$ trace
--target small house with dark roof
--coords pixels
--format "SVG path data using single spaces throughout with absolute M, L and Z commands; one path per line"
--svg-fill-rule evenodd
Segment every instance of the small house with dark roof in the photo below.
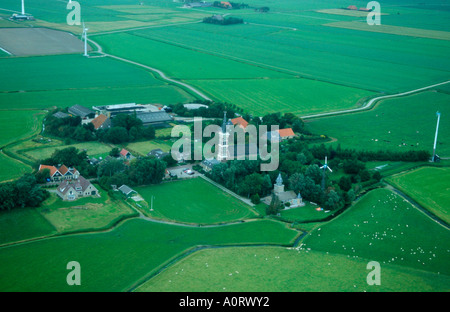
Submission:
M 65 180 L 59 184 L 56 190 L 56 194 L 63 200 L 69 200 L 67 201 L 75 200 L 82 197 L 93 196 L 99 196 L 98 189 L 82 176 L 78 176 L 78 178 L 73 180 Z
M 54 113 L 52 116 L 56 117 L 54 118 L 58 118 L 60 119 L 70 117 L 70 115 L 66 113 L 62 112 L 59 111 L 59 112 Z
M 172 154 L 165 152 L 164 152 L 160 149 L 155 149 L 151 151 L 146 155 L 148 156 L 152 156 L 156 158 L 161 160 L 165 157 Z
M 152 125 L 153 126 L 163 126 L 167 124 L 169 122 L 173 121 L 172 117 L 165 111 L 160 111 L 156 112 L 140 112 L 136 114 L 136 117 L 141 120 L 144 126 Z
M 126 185 L 122 185 L 118 190 L 123 193 L 126 197 L 129 197 L 136 193 L 137 195 L 137 192 Z

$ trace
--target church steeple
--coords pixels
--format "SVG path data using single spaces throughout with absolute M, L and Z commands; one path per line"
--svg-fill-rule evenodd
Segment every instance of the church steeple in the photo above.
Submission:
M 227 120 L 226 113 L 228 112 L 224 111 L 224 116 L 222 126 L 222 133 L 225 133 L 226 131 L 226 129 Z
M 227 123 L 226 111 L 224 111 L 224 117 L 222 125 L 222 130 L 219 134 L 219 143 L 218 148 L 219 148 L 217 156 L 217 160 L 222 161 L 224 161 L 230 158 L 229 152 L 228 149 L 228 141 L 230 133 L 228 132 L 227 131 L 227 125 L 231 123 Z

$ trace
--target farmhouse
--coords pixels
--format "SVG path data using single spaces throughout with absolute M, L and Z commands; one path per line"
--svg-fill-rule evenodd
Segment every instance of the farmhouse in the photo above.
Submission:
M 268 140 L 272 140 L 272 139 L 279 142 L 280 141 L 293 138 L 295 135 L 295 134 L 292 129 L 293 128 L 288 128 L 284 129 L 280 129 L 276 131 L 271 131 L 267 132 L 267 138 Z
M 131 159 L 132 158 L 132 154 L 128 151 L 126 149 L 122 149 L 120 153 L 120 157 L 127 159 Z
M 358 9 L 355 5 L 351 5 L 346 8 L 349 10 L 358 10 Z
M 82 197 L 91 196 L 98 196 L 98 191 L 96 187 L 91 184 L 88 180 L 81 176 L 78 176 L 78 178 L 73 180 L 66 180 L 60 183 L 55 193 L 63 200 L 75 200 Z
M 80 105 L 74 105 L 68 109 L 68 112 L 73 115 L 78 116 L 84 119 L 90 116 L 90 115 L 94 116 L 95 112 L 92 110 L 88 108 L 84 107 Z
M 160 149 L 155 149 L 151 151 L 146 155 L 148 156 L 152 156 L 156 158 L 161 160 L 166 156 L 172 155 L 170 153 L 164 152 Z
M 42 165 L 40 165 L 38 171 L 43 171 L 41 170 L 48 169 L 50 172 L 50 176 L 49 178 L 51 182 L 55 182 L 59 181 L 76 179 L 79 177 L 79 173 L 77 169 L 73 168 L 69 168 L 64 165 L 63 165 L 58 168 L 54 166 Z
M 101 114 L 97 116 L 91 122 L 96 130 L 101 129 L 106 129 L 111 127 L 111 119 L 106 116 L 106 115 Z

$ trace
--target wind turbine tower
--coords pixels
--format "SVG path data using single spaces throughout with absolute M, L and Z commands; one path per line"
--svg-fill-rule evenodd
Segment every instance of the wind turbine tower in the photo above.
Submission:
M 327 156 L 325 156 L 325 161 L 324 165 L 319 168 L 322 169 L 322 180 L 321 185 L 323 191 L 325 188 L 325 172 L 327 168 L 331 173 L 332 171 L 332 170 L 327 164 Z
M 21 14 L 24 15 L 25 15 L 25 9 L 24 4 L 24 0 L 22 0 L 21 4 L 22 2 L 22 9 Z
M 437 123 L 435 135 L 433 151 L 432 162 L 436 162 L 436 158 L 438 157 L 436 154 L 436 147 L 437 143 L 438 131 L 440 119 L 440 115 L 441 115 L 439 111 L 436 113 L 437 117 Z

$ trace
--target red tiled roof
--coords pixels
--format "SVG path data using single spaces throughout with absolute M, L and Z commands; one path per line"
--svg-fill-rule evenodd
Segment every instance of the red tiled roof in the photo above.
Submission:
M 284 129 L 279 129 L 278 131 L 280 135 L 280 137 L 296 136 L 295 135 L 295 134 L 292 129 L 293 128 L 288 128 Z
M 63 165 L 57 170 L 63 175 L 64 175 L 70 170 L 64 165 Z
M 241 117 L 236 117 L 238 118 L 231 119 L 232 124 L 234 125 L 238 124 L 244 128 L 245 129 L 247 127 L 248 123 L 246 120 Z
M 122 156 L 126 156 L 129 152 L 125 149 L 122 149 L 120 153 Z
M 107 119 L 108 117 L 106 115 L 100 114 L 95 119 L 91 121 L 94 126 L 94 127 L 96 130 L 100 128 Z
M 39 171 L 46 169 L 49 169 L 50 171 L 50 176 L 53 176 L 57 171 L 58 173 L 58 169 L 54 166 L 42 165 L 39 166 Z

